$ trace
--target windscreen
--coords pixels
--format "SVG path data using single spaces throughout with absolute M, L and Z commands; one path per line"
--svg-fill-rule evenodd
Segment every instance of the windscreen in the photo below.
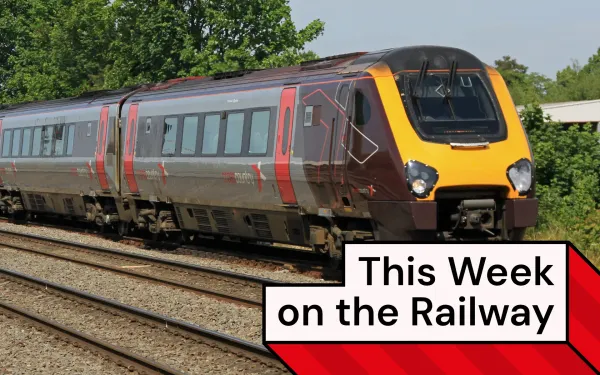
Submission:
M 414 124 L 422 137 L 443 141 L 463 140 L 470 138 L 477 140 L 497 140 L 503 133 L 499 116 L 484 82 L 477 73 L 470 73 L 457 72 L 453 78 L 453 84 L 449 73 L 427 73 L 419 83 L 419 74 L 403 74 L 396 77 L 398 86 L 403 96 L 405 104 L 412 115 Z

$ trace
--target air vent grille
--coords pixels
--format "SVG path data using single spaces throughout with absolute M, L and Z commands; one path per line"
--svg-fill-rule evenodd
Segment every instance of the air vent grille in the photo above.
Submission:
M 252 222 L 257 236 L 262 238 L 271 239 L 273 238 L 268 219 L 266 215 L 260 214 L 251 214 Z
M 183 222 L 180 208 L 179 207 L 175 207 L 176 216 L 179 224 L 182 226 Z
M 231 224 L 231 214 L 221 210 L 213 210 L 212 212 L 214 218 L 216 222 L 218 232 L 223 234 L 227 234 L 231 233 L 230 222 Z
M 76 211 L 75 213 L 74 203 L 72 198 L 66 198 L 65 200 L 64 198 L 64 203 L 65 211 L 73 215 L 75 215 Z
M 211 233 L 213 232 L 212 225 L 211 225 L 207 210 L 201 209 L 193 209 L 193 215 L 196 220 L 198 227 L 198 228 L 200 232 Z
M 29 194 L 27 195 L 31 206 L 32 211 L 46 211 L 46 206 L 44 198 L 40 195 L 34 194 Z

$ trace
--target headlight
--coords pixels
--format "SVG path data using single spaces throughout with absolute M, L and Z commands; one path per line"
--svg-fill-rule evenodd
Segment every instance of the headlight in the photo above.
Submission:
M 518 191 L 521 196 L 526 195 L 530 191 L 532 183 L 532 165 L 530 161 L 526 159 L 521 159 L 512 165 L 508 168 L 507 173 L 508 178 L 512 185 L 514 189 Z
M 417 161 L 411 160 L 405 165 L 405 174 L 407 179 L 408 187 L 412 194 L 419 198 L 426 198 L 428 197 L 438 181 L 439 175 L 437 171 L 433 168 Z

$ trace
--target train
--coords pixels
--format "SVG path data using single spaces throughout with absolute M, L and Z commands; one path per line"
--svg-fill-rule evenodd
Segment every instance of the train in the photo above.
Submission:
M 208 77 L 189 77 L 113 90 L 95 91 L 71 98 L 11 105 L 0 110 L 0 211 L 17 218 L 46 215 L 87 222 L 100 228 L 111 228 L 123 235 L 137 230 L 154 237 L 193 239 L 197 236 L 261 243 L 297 245 L 339 260 L 343 243 L 354 241 L 379 241 L 522 240 L 526 229 L 537 224 L 538 202 L 535 197 L 534 160 L 528 138 L 504 80 L 496 70 L 465 50 L 441 46 L 413 46 L 332 56 L 289 67 L 219 73 Z

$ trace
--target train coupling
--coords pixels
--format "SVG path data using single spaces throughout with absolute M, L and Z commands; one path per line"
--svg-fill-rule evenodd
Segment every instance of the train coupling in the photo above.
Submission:
M 458 207 L 458 212 L 451 215 L 451 220 L 454 226 L 454 230 L 461 229 L 473 229 L 487 232 L 495 228 L 495 221 L 496 203 L 494 199 L 477 199 L 473 200 L 463 200 Z

